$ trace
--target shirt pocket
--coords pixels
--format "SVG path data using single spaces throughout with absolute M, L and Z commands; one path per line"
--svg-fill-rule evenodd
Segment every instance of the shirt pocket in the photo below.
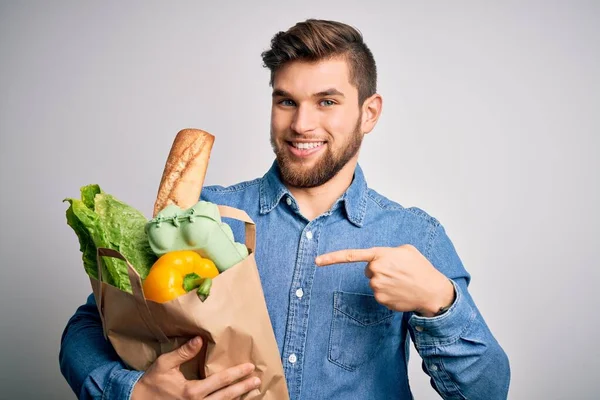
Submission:
M 393 311 L 377 303 L 373 295 L 335 291 L 333 315 L 330 333 L 328 352 L 328 360 L 333 363 L 345 369 L 352 371 L 367 361 L 373 358 L 383 343 L 392 325 Z

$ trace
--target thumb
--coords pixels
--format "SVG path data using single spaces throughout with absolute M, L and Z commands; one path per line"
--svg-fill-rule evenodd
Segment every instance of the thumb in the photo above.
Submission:
M 184 344 L 180 347 L 170 352 L 164 354 L 159 357 L 161 360 L 160 364 L 162 368 L 166 370 L 176 368 L 187 361 L 188 361 L 195 357 L 200 351 L 202 347 L 203 343 L 201 336 L 197 336 Z

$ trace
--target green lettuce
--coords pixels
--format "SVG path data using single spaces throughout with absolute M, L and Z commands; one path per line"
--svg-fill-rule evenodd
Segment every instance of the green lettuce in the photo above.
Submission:
M 144 280 L 157 257 L 151 250 L 145 230 L 145 226 L 148 221 L 141 212 L 110 195 L 103 192 L 97 184 L 81 187 L 81 199 L 69 198 L 63 200 L 70 204 L 66 212 L 67 223 L 74 231 L 78 237 L 85 271 L 91 277 L 98 279 L 96 253 L 98 247 L 110 248 L 119 251 L 130 263 Z M 121 260 L 104 257 L 104 266 L 102 272 L 102 280 L 124 291 L 131 292 L 131 285 L 128 277 L 126 264 Z

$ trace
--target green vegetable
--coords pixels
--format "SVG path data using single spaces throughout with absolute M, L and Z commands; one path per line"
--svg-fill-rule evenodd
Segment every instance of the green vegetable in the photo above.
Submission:
M 66 211 L 67 224 L 72 227 L 78 237 L 85 271 L 88 275 L 97 279 L 96 251 L 98 247 L 110 248 L 118 251 L 132 264 L 143 280 L 157 258 L 151 250 L 145 230 L 147 220 L 142 213 L 130 206 L 103 192 L 97 184 L 84 186 L 80 189 L 81 199 L 68 198 L 64 200 L 71 204 Z M 104 258 L 103 280 L 108 283 L 120 289 L 131 293 L 131 287 L 127 272 L 126 264 L 120 260 L 112 258 Z
M 189 292 L 197 288 L 197 293 L 200 299 L 203 301 L 210 295 L 210 291 L 212 284 L 212 278 L 201 278 L 198 274 L 194 273 L 190 273 L 185 276 L 183 282 L 183 287 L 186 292 Z
M 204 301 L 210 295 L 210 291 L 212 284 L 212 279 L 210 278 L 205 278 L 198 288 L 197 293 L 200 299 L 200 300 Z
M 198 288 L 204 279 L 199 275 L 195 273 L 190 273 L 186 275 L 185 274 L 183 281 L 183 288 L 185 292 L 189 292 L 194 289 Z

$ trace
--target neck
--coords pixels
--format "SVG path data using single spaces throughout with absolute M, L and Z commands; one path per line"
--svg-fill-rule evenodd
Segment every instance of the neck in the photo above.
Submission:
M 304 188 L 294 187 L 286 183 L 285 184 L 296 200 L 303 216 L 311 220 L 328 211 L 338 198 L 345 192 L 352 182 L 353 177 L 357 162 L 357 157 L 347 163 L 334 177 L 322 185 L 310 188 Z

